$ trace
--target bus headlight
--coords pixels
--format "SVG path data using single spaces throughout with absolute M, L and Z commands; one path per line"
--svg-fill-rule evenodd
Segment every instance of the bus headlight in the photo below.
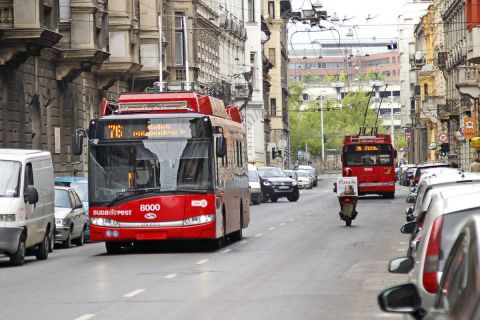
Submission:
M 213 214 L 209 215 L 203 215 L 189 218 L 184 220 L 183 223 L 185 226 L 192 225 L 196 225 L 203 224 L 211 222 L 215 220 L 215 215 Z
M 90 221 L 91 224 L 104 227 L 119 227 L 120 225 L 120 223 L 118 221 L 109 219 L 101 218 L 91 218 Z
M 14 214 L 0 214 L 0 222 L 15 222 L 16 220 L 16 215 Z

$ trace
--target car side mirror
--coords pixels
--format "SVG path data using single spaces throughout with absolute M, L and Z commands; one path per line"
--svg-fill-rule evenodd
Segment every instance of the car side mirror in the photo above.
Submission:
M 30 185 L 27 186 L 27 191 L 24 195 L 24 201 L 29 203 L 30 204 L 37 204 L 39 199 L 38 192 L 34 186 Z
M 333 192 L 336 193 L 337 191 L 337 183 L 333 183 L 334 188 L 333 186 Z
M 415 199 L 417 199 L 413 196 L 409 195 L 408 197 L 407 195 L 406 202 L 406 203 L 410 203 L 411 204 L 415 203 Z
M 222 133 L 222 135 L 216 138 L 216 156 L 220 158 L 222 158 L 226 155 L 227 151 L 227 147 L 226 140 L 225 136 Z
M 406 217 L 406 221 L 409 222 L 415 221 L 415 216 L 411 214 L 408 214 Z
M 410 192 L 415 193 L 417 192 L 417 188 L 415 187 L 410 187 L 409 190 Z
M 397 258 L 390 261 L 389 264 L 388 271 L 391 273 L 402 274 L 406 274 L 412 270 L 414 266 L 414 261 L 412 257 L 400 257 L 402 258 Z
M 412 234 L 415 230 L 417 227 L 417 223 L 415 222 L 409 222 L 405 224 L 401 227 L 401 233 L 404 234 Z
M 398 286 L 392 287 L 382 291 L 378 297 L 378 302 L 381 309 L 386 312 L 398 313 L 411 314 L 415 315 L 421 311 L 421 298 L 415 285 L 409 283 Z
M 415 207 L 411 206 L 406 209 L 406 214 L 407 216 L 413 214 L 414 208 Z

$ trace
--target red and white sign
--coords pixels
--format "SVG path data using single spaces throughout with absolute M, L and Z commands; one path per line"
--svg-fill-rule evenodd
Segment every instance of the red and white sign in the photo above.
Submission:
M 440 133 L 438 137 L 439 141 L 439 142 L 444 143 L 448 143 L 448 138 L 447 134 L 443 133 Z

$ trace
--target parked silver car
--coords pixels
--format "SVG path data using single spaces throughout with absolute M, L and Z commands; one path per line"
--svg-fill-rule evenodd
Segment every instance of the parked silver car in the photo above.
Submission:
M 477 213 L 465 225 L 461 230 L 453 245 L 446 262 L 439 288 L 434 299 L 435 301 L 433 308 L 429 310 L 424 309 L 418 289 L 414 284 L 406 284 L 386 289 L 380 294 L 378 299 L 381 309 L 387 312 L 410 314 L 413 318 L 426 320 L 435 319 L 453 320 L 462 319 L 480 319 L 480 290 L 479 286 L 480 280 L 480 217 Z
M 409 278 L 410 282 L 416 285 L 422 302 L 422 308 L 427 310 L 433 306 L 435 295 L 438 289 L 438 285 L 447 256 L 461 228 L 467 219 L 480 212 L 480 187 L 470 185 L 459 186 L 436 193 L 432 197 L 431 203 L 426 214 L 422 229 L 422 238 L 419 242 L 418 252 L 414 258 L 410 257 L 394 259 L 390 262 L 389 271 L 396 273 L 406 273 L 410 267 Z M 404 231 L 408 234 L 409 229 L 404 227 Z
M 81 201 L 74 188 L 70 187 L 55 186 L 55 242 L 61 242 L 64 248 L 69 248 L 73 239 L 77 246 L 82 246 L 85 239 L 85 233 L 87 226 L 87 217 Z

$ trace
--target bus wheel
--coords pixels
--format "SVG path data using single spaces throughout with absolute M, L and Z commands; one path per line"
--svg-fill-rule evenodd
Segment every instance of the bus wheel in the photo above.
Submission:
M 118 254 L 122 252 L 122 243 L 120 242 L 105 242 L 105 246 L 106 248 L 107 254 Z
M 243 206 L 241 203 L 240 208 L 240 229 L 235 232 L 231 235 L 231 240 L 234 241 L 239 241 L 242 239 L 243 235 L 242 231 L 243 229 Z

